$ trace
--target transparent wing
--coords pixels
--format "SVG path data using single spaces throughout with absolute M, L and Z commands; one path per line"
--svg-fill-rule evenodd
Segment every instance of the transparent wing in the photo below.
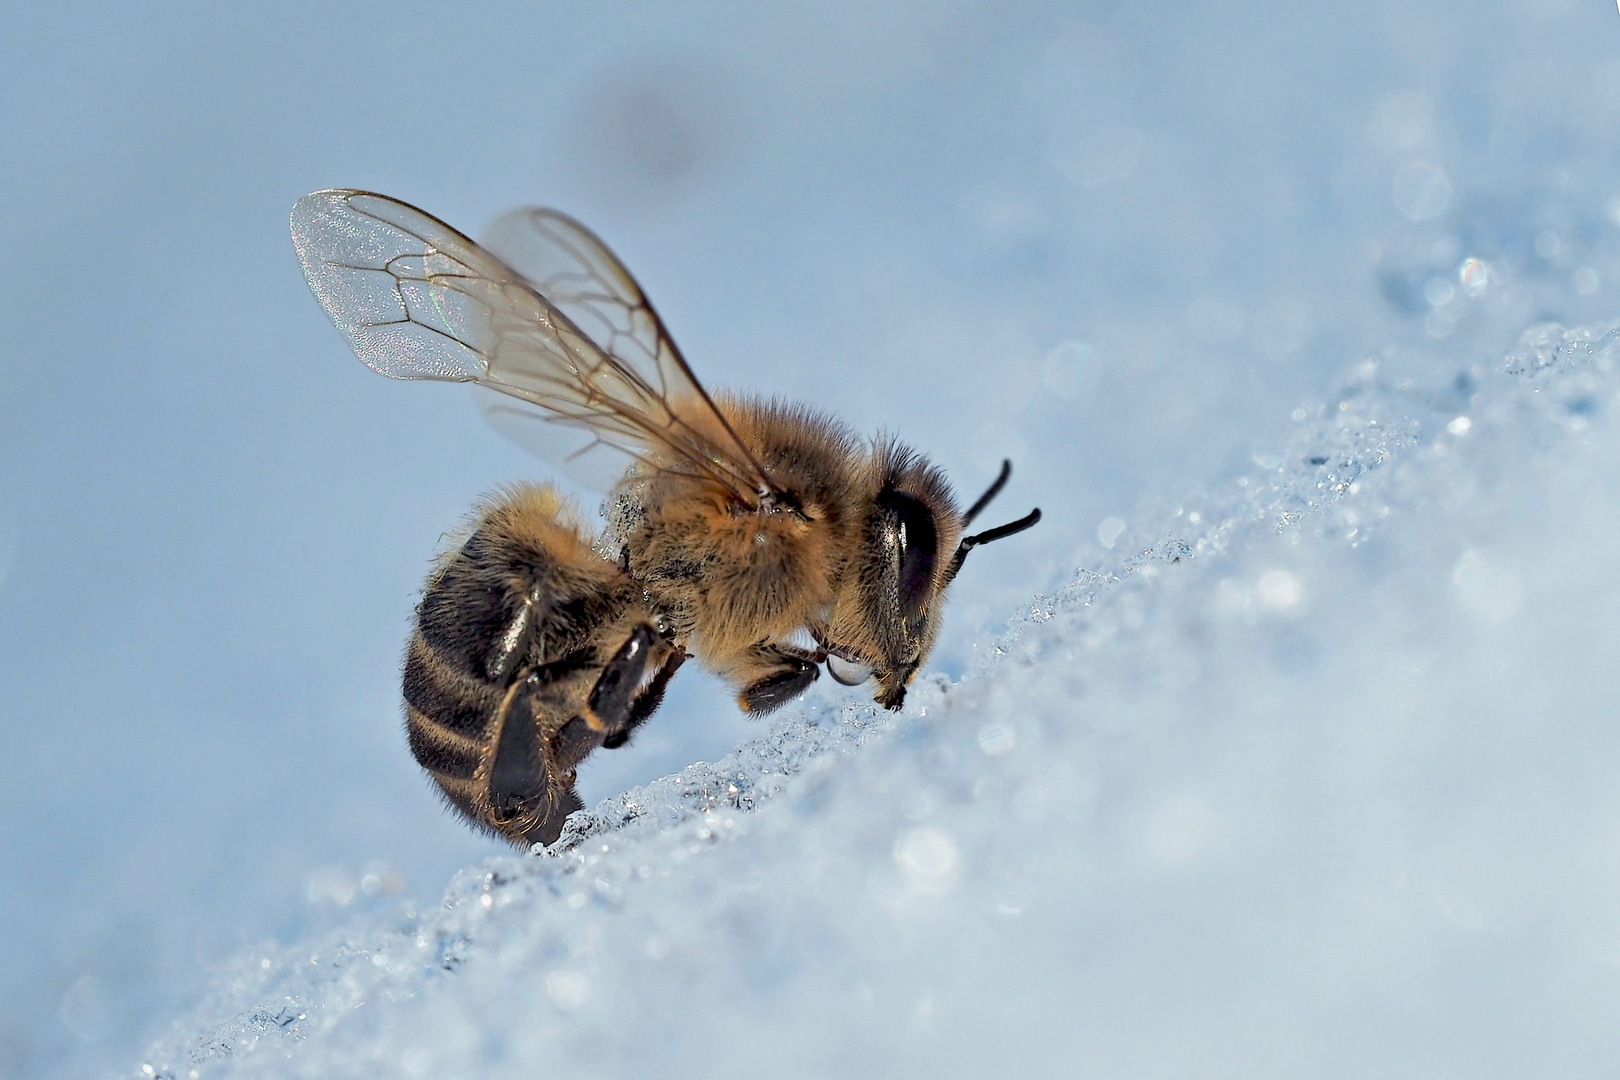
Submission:
M 489 425 L 505 438 L 546 460 L 554 462 L 572 479 L 588 489 L 606 493 L 641 459 L 623 452 L 614 443 L 605 441 L 593 431 L 572 427 L 559 422 L 555 413 L 531 402 L 481 385 L 473 388 L 475 403 Z
M 606 488 L 631 464 L 703 475 L 751 505 L 777 490 L 693 377 L 644 299 L 639 307 L 654 324 L 651 366 L 623 342 L 643 339 L 618 337 L 598 326 L 596 332 L 625 348 L 630 360 L 604 350 L 569 314 L 501 259 L 434 217 L 399 201 L 368 192 L 334 189 L 307 195 L 294 206 L 291 222 L 294 243 L 311 289 L 362 360 L 379 373 L 396 378 L 471 382 L 512 399 L 510 408 L 488 413 L 497 426 L 592 486 Z M 641 293 L 604 246 L 590 238 L 605 262 L 583 268 L 585 276 L 603 269 Z M 615 287 L 612 277 L 597 283 L 603 290 Z M 667 348 L 672 367 L 657 359 Z
M 512 268 L 608 354 L 616 366 L 672 404 L 702 416 L 705 427 L 720 426 L 714 448 L 737 465 L 755 492 L 775 490 L 765 472 L 716 410 L 633 275 L 598 236 L 574 218 L 549 208 L 527 207 L 507 211 L 490 223 L 482 239 L 483 247 Z

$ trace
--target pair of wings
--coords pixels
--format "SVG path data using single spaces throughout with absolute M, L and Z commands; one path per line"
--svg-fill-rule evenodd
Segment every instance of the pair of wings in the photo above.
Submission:
M 769 501 L 778 489 L 701 387 L 634 278 L 594 233 L 564 214 L 536 207 L 508 211 L 491 224 L 483 246 L 421 210 L 388 197 L 356 190 L 330 189 L 299 199 L 290 216 L 293 241 L 311 289 L 359 357 L 373 370 L 393 378 L 472 382 L 480 388 L 480 406 L 497 430 L 559 465 L 570 477 L 599 491 L 611 488 L 630 468 L 675 469 L 710 480 L 750 507 Z

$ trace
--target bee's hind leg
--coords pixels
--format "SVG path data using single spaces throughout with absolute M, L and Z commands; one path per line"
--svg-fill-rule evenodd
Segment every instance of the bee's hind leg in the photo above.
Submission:
M 534 719 L 549 712 L 554 715 L 557 705 L 568 697 L 566 682 L 580 673 L 575 658 L 522 673 L 510 688 L 497 715 L 499 723 L 489 781 L 490 821 L 504 834 L 518 841 L 550 845 L 559 837 L 566 816 L 583 806 L 574 789 L 576 767 L 598 746 L 613 748 L 625 744 L 634 728 L 647 719 L 660 704 L 669 680 L 687 657 L 681 649 L 673 649 L 650 680 L 642 684 L 657 637 L 650 627 L 639 625 L 598 676 L 588 696 L 585 715 L 572 718 L 547 739 Z
M 542 700 L 551 681 L 548 670 L 525 672 L 510 687 L 495 719 L 498 726 L 488 780 L 489 822 L 505 836 L 520 843 L 554 843 L 567 816 L 584 805 L 574 791 L 572 765 L 560 769 L 548 757 L 538 720 L 544 709 Z

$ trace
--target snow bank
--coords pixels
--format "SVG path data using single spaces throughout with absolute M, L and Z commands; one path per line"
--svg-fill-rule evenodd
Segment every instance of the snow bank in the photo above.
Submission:
M 155 1046 L 134 1075 L 172 1077 L 887 1075 L 1281 1076 L 1607 1074 L 1620 1048 L 1620 737 L 1614 616 L 1620 597 L 1613 538 L 1620 523 L 1620 334 L 1535 325 L 1501 365 L 1411 372 L 1371 357 L 1314 410 L 1294 410 L 1289 433 L 1231 488 L 1167 508 L 1146 525 L 1105 524 L 1093 563 L 1017 617 L 959 683 L 925 676 L 900 715 L 826 701 L 787 708 L 758 740 L 575 815 L 557 854 L 493 859 L 458 875 L 438 910 L 384 909 L 325 936 L 240 956 L 204 1003 Z

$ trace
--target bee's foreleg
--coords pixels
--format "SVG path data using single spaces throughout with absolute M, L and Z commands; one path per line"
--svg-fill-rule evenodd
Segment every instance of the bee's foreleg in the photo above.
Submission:
M 790 646 L 757 645 L 750 649 L 745 669 L 752 678 L 745 682 L 738 698 L 740 707 L 746 712 L 757 714 L 770 712 L 803 693 L 819 677 L 820 669 L 815 655 Z

